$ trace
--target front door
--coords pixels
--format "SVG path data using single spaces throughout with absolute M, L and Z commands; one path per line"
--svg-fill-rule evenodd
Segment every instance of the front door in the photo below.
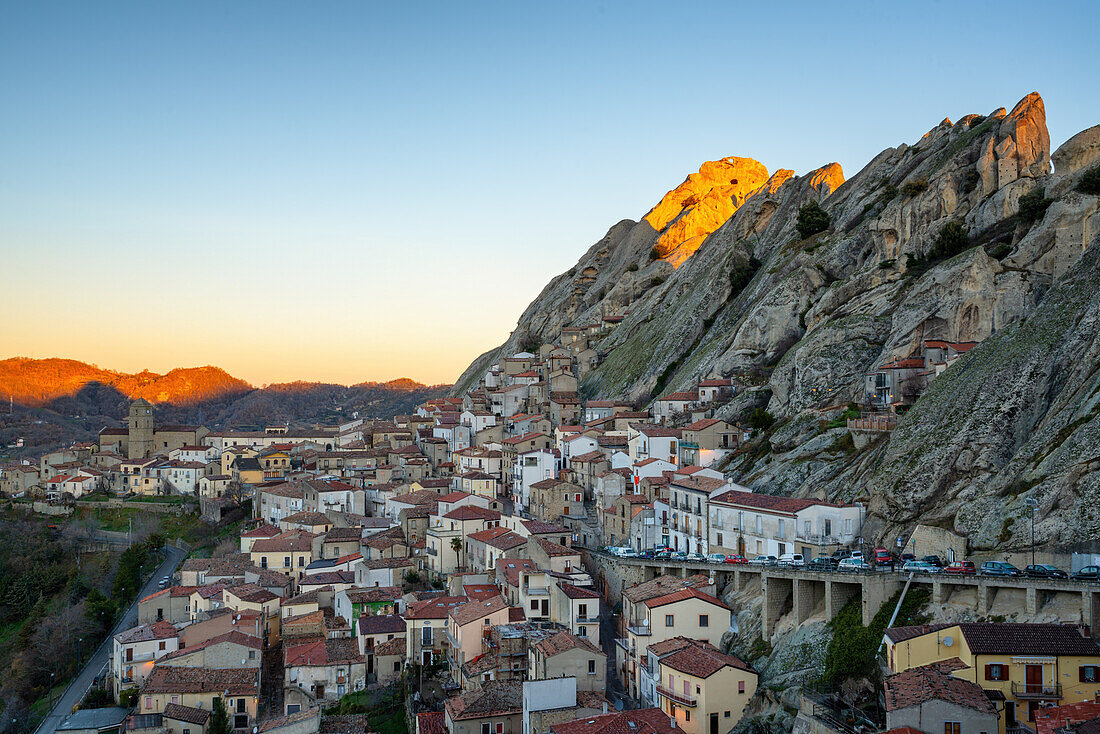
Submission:
M 1033 694 L 1042 693 L 1043 681 L 1043 666 L 1039 665 L 1027 664 L 1025 670 L 1026 691 Z
M 719 724 L 718 713 L 711 713 L 709 719 L 709 734 L 718 734 L 719 728 Z
M 432 658 L 432 653 L 428 650 L 424 650 L 422 653 L 423 659 L 422 664 L 426 666 L 431 664 Z
M 738 541 L 738 555 L 744 557 L 746 552 L 745 545 L 745 541 L 743 536 L 739 536 Z
M 1012 701 L 1005 701 L 1005 718 L 1006 726 L 1012 726 L 1017 723 L 1016 716 L 1016 703 Z

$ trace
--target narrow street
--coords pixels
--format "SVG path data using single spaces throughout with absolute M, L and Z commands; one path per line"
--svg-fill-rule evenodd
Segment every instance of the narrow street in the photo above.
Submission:
M 135 626 L 137 622 L 137 601 L 142 598 L 158 590 L 159 581 L 164 576 L 173 575 L 186 556 L 186 550 L 169 545 L 165 547 L 165 559 L 151 575 L 134 601 L 126 611 L 80 672 L 68 686 L 36 730 L 36 734 L 54 734 L 56 728 L 73 710 L 89 689 L 97 676 L 108 662 L 114 635 Z

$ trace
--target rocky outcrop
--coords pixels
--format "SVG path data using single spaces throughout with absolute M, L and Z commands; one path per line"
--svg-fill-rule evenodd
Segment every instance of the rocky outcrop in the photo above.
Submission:
M 800 176 L 782 168 L 743 196 L 728 194 L 736 209 L 698 244 L 686 225 L 660 260 L 647 262 L 647 252 L 691 212 L 689 197 L 719 191 L 722 173 L 695 174 L 663 199 L 641 223 L 620 223 L 581 259 L 573 275 L 557 277 L 523 315 L 510 349 L 523 334 L 554 341 L 561 326 L 587 323 L 602 312 L 624 314 L 623 323 L 596 345 L 600 365 L 581 383 L 587 396 L 646 399 L 708 376 L 738 376 L 756 389 L 723 409 L 722 416 L 738 418 L 764 403 L 779 424 L 768 445 L 744 454 L 730 467 L 742 484 L 773 493 L 871 500 L 870 528 L 895 535 L 919 517 L 955 527 L 980 547 L 1020 545 L 1019 526 L 992 518 L 1015 509 L 1030 491 L 1068 519 L 1048 525 L 1052 542 L 1060 527 L 1100 536 L 1100 522 L 1089 504 L 1095 462 L 1067 451 L 1094 421 L 1067 397 L 1091 400 L 1092 393 L 1064 393 L 1067 374 L 1084 390 L 1098 361 L 1084 335 L 1093 306 L 1067 292 L 1099 277 L 1095 256 L 1100 199 L 1076 191 L 1077 181 L 1100 157 L 1100 127 L 1084 131 L 1055 151 L 1052 171 L 1045 107 L 1039 94 L 1029 94 L 1011 109 L 940 122 L 914 144 L 887 148 L 847 181 L 835 163 Z M 908 356 L 929 338 L 983 343 L 937 380 L 893 434 L 853 451 L 842 429 L 823 430 L 821 420 L 862 395 L 865 374 L 893 356 Z M 795 229 L 799 208 L 817 200 L 832 218 L 828 230 L 802 240 Z M 1013 364 L 1011 374 L 966 366 L 990 360 Z M 599 272 L 579 293 L 576 279 L 590 266 Z M 1062 361 L 1072 353 L 1092 359 L 1079 368 Z M 1025 196 L 1035 216 L 1017 216 Z M 676 254 L 684 243 L 694 250 L 685 260 Z M 483 360 L 466 378 L 475 380 L 487 362 Z M 973 371 L 988 382 L 964 380 Z

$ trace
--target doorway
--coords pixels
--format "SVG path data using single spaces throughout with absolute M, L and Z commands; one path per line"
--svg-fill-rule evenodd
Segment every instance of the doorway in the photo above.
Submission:
M 718 713 L 711 713 L 709 716 L 709 734 L 718 734 L 719 730 L 719 722 Z

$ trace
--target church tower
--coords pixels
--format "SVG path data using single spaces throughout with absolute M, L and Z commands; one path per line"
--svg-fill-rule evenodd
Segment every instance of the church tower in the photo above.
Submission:
M 147 457 L 152 454 L 154 439 L 153 405 L 144 399 L 138 399 L 131 404 L 127 421 L 129 430 L 128 445 L 128 458 L 133 459 Z

